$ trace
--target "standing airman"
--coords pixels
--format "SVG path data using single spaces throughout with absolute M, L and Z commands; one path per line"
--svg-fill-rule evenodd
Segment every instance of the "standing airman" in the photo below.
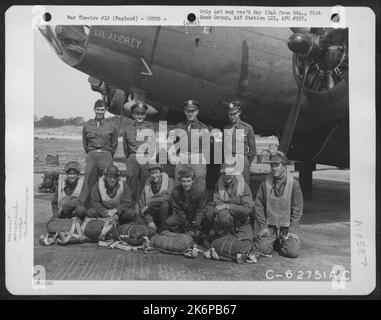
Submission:
M 255 136 L 253 127 L 249 124 L 244 122 L 240 119 L 241 111 L 241 101 L 233 101 L 228 104 L 227 110 L 230 123 L 224 127 L 224 131 L 225 129 L 231 130 L 231 144 L 229 146 L 232 156 L 240 155 L 243 156 L 243 161 L 244 161 L 242 174 L 244 178 L 246 183 L 250 186 L 250 166 L 256 154 L 256 149 Z M 238 140 L 241 140 L 243 143 L 243 150 L 238 150 L 237 145 Z M 237 134 L 237 129 L 241 129 L 240 131 L 244 135 Z
M 91 190 L 101 175 L 103 170 L 107 167 L 112 164 L 114 155 L 116 151 L 118 143 L 118 134 L 117 129 L 112 120 L 105 118 L 106 107 L 102 100 L 97 100 L 94 106 L 95 117 L 84 124 L 82 135 L 82 141 L 86 156 L 85 180 L 82 188 L 81 197 L 85 200 L 86 204 L 88 202 Z
M 134 124 L 126 127 L 124 132 L 123 143 L 124 152 L 127 160 L 126 161 L 127 168 L 126 172 L 127 176 L 127 182 L 132 194 L 132 198 L 133 206 L 135 206 L 139 199 L 143 187 L 148 177 L 147 163 L 139 163 L 137 156 L 138 151 L 140 146 L 145 143 L 144 139 L 137 139 L 137 136 L 141 134 L 144 129 L 154 130 L 152 123 L 145 121 L 148 108 L 144 103 L 138 102 L 131 107 L 132 116 L 135 120 Z

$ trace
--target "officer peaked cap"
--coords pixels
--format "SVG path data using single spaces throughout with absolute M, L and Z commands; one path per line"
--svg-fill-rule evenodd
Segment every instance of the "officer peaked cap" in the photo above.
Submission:
M 189 108 L 195 109 L 193 108 L 199 109 L 199 102 L 195 100 L 188 100 L 184 102 L 183 102 L 182 106 L 184 110 L 188 109 Z
M 149 107 L 145 104 L 141 102 L 138 102 L 131 106 L 131 112 L 139 111 L 142 112 L 147 112 L 148 108 Z

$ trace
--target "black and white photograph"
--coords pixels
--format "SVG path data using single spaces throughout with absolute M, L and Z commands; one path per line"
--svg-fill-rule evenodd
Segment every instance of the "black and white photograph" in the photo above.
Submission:
M 33 292 L 59 288 L 75 295 L 74 287 L 63 287 L 65 283 L 121 283 L 119 294 L 127 287 L 144 285 L 136 294 L 145 293 L 192 293 L 189 287 L 226 294 L 272 293 L 272 286 L 295 285 L 295 294 L 315 285 L 332 294 L 346 294 L 349 287 L 356 292 L 369 292 L 371 280 L 362 288 L 350 285 L 361 276 L 358 267 L 369 268 L 367 278 L 374 279 L 374 239 L 363 231 L 372 228 L 375 214 L 371 197 L 361 213 L 357 209 L 364 198 L 358 180 L 364 179 L 364 186 L 372 185 L 373 159 L 369 159 L 367 168 L 359 167 L 359 160 L 373 155 L 360 152 L 374 143 L 373 123 L 353 112 L 353 102 L 363 99 L 362 89 L 374 85 L 362 83 L 357 88 L 349 81 L 362 81 L 351 71 L 358 69 L 357 48 L 349 40 L 359 27 L 350 27 L 350 14 L 341 7 L 337 13 L 329 14 L 330 21 L 319 23 L 318 16 L 327 16 L 323 8 L 310 8 L 300 11 L 288 8 L 222 7 L 196 7 L 192 12 L 184 7 L 182 16 L 172 22 L 149 6 L 138 15 L 130 12 L 94 9 L 77 12 L 69 7 L 56 19 L 60 8 L 42 8 L 34 9 L 44 17 L 31 29 L 33 58 L 31 73 L 33 104 L 29 103 L 24 138 L 31 142 L 30 155 L 21 160 L 28 179 L 25 205 L 23 195 L 7 212 L 7 245 L 31 252 L 30 285 Z M 287 294 L 287 286 L 273 293 Z M 356 108 L 373 109 L 370 103 Z M 243 281 L 248 286 L 242 291 L 238 288 Z M 337 25 L 341 14 L 346 23 Z

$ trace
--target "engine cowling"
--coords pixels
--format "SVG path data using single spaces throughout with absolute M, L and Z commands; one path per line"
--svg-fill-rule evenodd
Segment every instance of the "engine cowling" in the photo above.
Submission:
M 347 29 L 334 29 L 312 28 L 304 33 L 298 32 L 290 36 L 288 43 L 290 50 L 294 52 L 293 59 L 293 71 L 296 80 L 299 86 L 303 75 L 304 62 L 308 61 L 309 68 L 304 88 L 304 93 L 306 96 L 321 102 L 326 105 L 332 106 L 337 105 L 337 112 L 344 113 L 346 108 L 338 105 L 337 102 L 348 94 L 348 33 Z

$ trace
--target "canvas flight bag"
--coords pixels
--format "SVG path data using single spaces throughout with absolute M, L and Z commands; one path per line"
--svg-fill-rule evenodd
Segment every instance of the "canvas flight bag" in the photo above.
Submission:
M 84 235 L 86 239 L 86 241 L 91 242 L 106 241 L 114 238 L 117 231 L 117 223 L 113 217 L 105 218 L 90 218 L 86 217 L 83 222 L 81 227 Z
M 232 236 L 224 236 L 224 237 L 216 239 L 211 243 L 211 248 L 214 248 L 216 253 L 221 257 L 223 257 L 237 261 L 237 256 L 241 257 L 243 255 L 249 255 L 252 250 L 254 246 L 252 241 L 247 239 L 242 239 Z
M 192 248 L 193 244 L 193 239 L 190 235 L 183 233 L 177 233 L 168 231 L 164 231 L 160 234 L 154 235 L 151 239 L 151 244 L 152 248 L 156 249 L 164 253 L 179 254 L 184 254 L 188 250 Z
M 117 235 L 119 235 L 116 239 L 127 243 L 134 246 L 141 246 L 145 242 L 144 237 L 146 237 L 150 238 L 156 233 L 155 229 L 152 228 L 144 224 L 135 223 L 131 223 L 129 224 L 125 224 L 118 227 L 118 230 Z

